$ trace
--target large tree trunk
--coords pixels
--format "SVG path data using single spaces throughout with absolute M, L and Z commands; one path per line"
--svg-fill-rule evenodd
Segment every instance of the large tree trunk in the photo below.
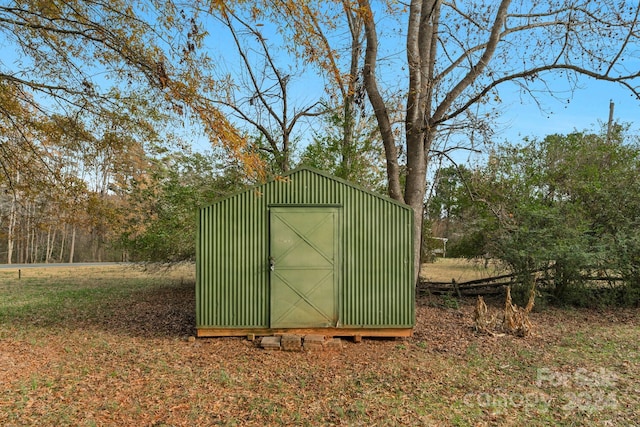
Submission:
M 426 191 L 427 151 L 434 132 L 427 133 L 424 125 L 425 109 L 427 105 L 424 93 L 419 93 L 426 85 L 427 77 L 419 59 L 424 49 L 425 38 L 418 32 L 425 24 L 421 22 L 420 10 L 422 6 L 420 2 L 412 2 L 409 21 L 409 31 L 407 44 L 410 73 L 410 94 L 407 101 L 406 135 L 407 157 L 407 168 L 405 174 L 405 188 L 402 192 L 396 141 L 392 131 L 391 119 L 382 96 L 378 89 L 375 72 L 377 57 L 377 36 L 374 18 L 368 0 L 359 0 L 359 4 L 364 13 L 366 43 L 364 71 L 364 82 L 368 97 L 373 107 L 383 140 L 387 165 L 388 189 L 390 197 L 410 205 L 414 212 L 413 237 L 414 247 L 414 277 L 417 284 L 420 267 L 420 255 L 421 251 L 424 198 Z M 437 2 L 431 2 L 431 9 Z
M 388 190 L 390 197 L 401 202 L 405 202 L 404 196 L 400 184 L 400 169 L 398 161 L 398 153 L 392 128 L 391 121 L 386 105 L 377 85 L 376 74 L 377 55 L 378 43 L 375 23 L 372 11 L 368 0 L 358 0 L 363 16 L 365 31 L 366 45 L 363 72 L 364 84 L 366 92 L 374 110 L 378 125 L 384 145 L 387 172 Z
M 412 207 L 414 214 L 413 236 L 414 244 L 414 270 L 416 281 L 418 281 L 421 261 L 422 231 L 424 216 L 424 202 L 426 190 L 427 157 L 427 153 L 425 152 L 423 140 L 429 137 L 422 132 L 417 132 L 411 135 L 407 134 L 407 166 L 405 190 L 405 203 Z
M 484 70 L 493 55 L 503 27 L 510 1 L 502 0 L 497 10 L 488 41 L 484 46 L 481 57 L 458 82 L 456 82 L 436 106 L 434 99 L 434 87 L 440 78 L 435 71 L 435 66 L 439 44 L 439 26 L 442 4 L 441 0 L 414 0 L 410 1 L 406 44 L 409 85 L 407 93 L 405 124 L 406 164 L 404 193 L 401 189 L 401 168 L 399 167 L 395 136 L 392 131 L 392 123 L 383 98 L 378 88 L 375 73 L 378 43 L 374 16 L 368 0 L 357 0 L 364 18 L 366 42 L 364 74 L 365 88 L 375 113 L 384 144 L 387 162 L 388 188 L 390 196 L 411 206 L 414 211 L 414 271 L 417 282 L 420 268 L 424 201 L 427 186 L 428 156 L 437 135 L 437 129 L 445 119 L 454 102 L 474 81 Z

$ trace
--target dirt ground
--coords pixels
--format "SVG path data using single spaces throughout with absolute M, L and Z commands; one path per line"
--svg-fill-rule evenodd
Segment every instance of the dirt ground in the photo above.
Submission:
M 418 298 L 414 336 L 408 339 L 365 339 L 359 344 L 346 339 L 343 350 L 311 353 L 267 352 L 244 338 L 194 339 L 194 288 L 189 282 L 153 289 L 143 289 L 120 299 L 105 301 L 90 311 L 64 311 L 60 318 L 32 316 L 24 319 L 5 319 L 0 328 L 0 425 L 117 425 L 122 426 L 225 425 L 637 425 L 640 376 L 640 323 L 637 308 L 600 311 L 548 309 L 533 313 L 534 336 L 527 338 L 477 335 L 471 326 L 475 299 L 455 300 L 432 296 Z M 595 410 L 572 411 L 574 391 L 601 392 L 603 388 L 614 401 L 590 400 Z M 500 398 L 504 396 L 548 396 L 549 400 L 510 402 Z M 569 385 L 554 383 L 536 385 L 542 371 L 550 379 L 569 378 Z M 487 301 L 491 310 L 499 311 L 501 299 Z M 577 372 L 592 380 L 578 384 Z M 615 377 L 613 384 L 601 384 L 607 375 Z

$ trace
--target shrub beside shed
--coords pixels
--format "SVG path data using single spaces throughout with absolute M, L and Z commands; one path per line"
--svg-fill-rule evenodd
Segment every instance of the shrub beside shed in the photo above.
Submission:
M 311 168 L 299 168 L 277 179 L 227 198 L 200 209 L 198 219 L 196 298 L 196 322 L 198 337 L 223 336 L 268 335 L 281 333 L 320 334 L 327 336 L 410 336 L 415 320 L 415 297 L 413 265 L 412 210 L 407 206 Z

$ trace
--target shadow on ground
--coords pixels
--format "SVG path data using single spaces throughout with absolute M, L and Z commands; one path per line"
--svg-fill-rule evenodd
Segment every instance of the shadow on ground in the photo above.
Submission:
M 160 337 L 170 337 L 181 338 L 188 336 L 195 335 L 195 283 L 186 281 L 165 287 L 134 292 L 121 299 L 108 302 L 101 315 L 92 317 L 89 326 L 97 327 L 111 332 L 133 336 Z

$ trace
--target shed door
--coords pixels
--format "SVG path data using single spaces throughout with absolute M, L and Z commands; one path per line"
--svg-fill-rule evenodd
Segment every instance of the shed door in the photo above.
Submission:
M 271 209 L 270 220 L 271 305 L 271 328 L 309 327 L 325 327 L 336 326 L 337 321 L 339 270 L 340 265 L 339 246 L 339 208 L 307 207 L 279 207 Z

